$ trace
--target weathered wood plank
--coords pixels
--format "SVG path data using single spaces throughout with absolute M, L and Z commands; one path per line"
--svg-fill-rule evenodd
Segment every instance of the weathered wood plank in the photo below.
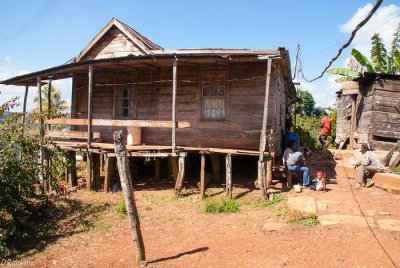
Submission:
M 53 137 L 68 138 L 83 139 L 87 139 L 88 137 L 88 132 L 80 131 L 72 131 L 54 130 L 45 130 L 44 132 L 44 136 L 47 137 Z M 40 135 L 39 130 L 37 130 L 31 129 L 33 130 L 29 130 L 29 134 L 32 135 Z M 95 139 L 99 139 L 100 137 L 100 132 L 93 132 L 93 138 Z
M 185 171 L 185 158 L 184 156 L 180 156 L 178 160 L 178 173 L 175 186 L 175 195 L 180 195 L 182 188 Z
M 225 190 L 227 198 L 232 198 L 232 158 L 230 154 L 229 153 L 226 157 L 225 161 L 226 169 L 226 190 Z
M 201 154 L 201 159 L 200 176 L 200 194 L 202 201 L 205 197 L 205 164 L 205 153 Z
M 92 126 L 102 126 L 129 127 L 127 126 L 136 127 L 142 127 L 163 128 L 172 128 L 173 124 L 172 121 L 168 121 L 146 120 L 121 120 L 99 119 L 92 119 Z M 69 125 L 88 126 L 88 119 L 68 119 L 60 118 L 56 119 L 45 120 L 45 124 L 58 124 Z M 181 121 L 177 121 L 177 128 L 186 128 L 190 127 L 190 123 Z

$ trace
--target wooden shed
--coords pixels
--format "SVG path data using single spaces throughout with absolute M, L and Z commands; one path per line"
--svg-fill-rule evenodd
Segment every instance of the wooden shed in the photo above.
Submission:
M 96 181 L 97 155 L 102 154 L 112 163 L 113 154 L 112 133 L 118 129 L 122 129 L 128 134 L 133 136 L 127 147 L 132 157 L 169 157 L 173 159 L 179 158 L 179 170 L 175 189 L 180 190 L 184 172 L 184 160 L 187 153 L 226 155 L 227 175 L 227 184 L 229 189 L 231 177 L 228 173 L 231 157 L 235 155 L 250 155 L 259 157 L 259 181 L 263 186 L 266 174 L 271 171 L 265 170 L 266 163 L 273 160 L 273 156 L 281 153 L 282 136 L 285 128 L 285 113 L 287 106 L 296 99 L 296 93 L 291 78 L 289 52 L 283 48 L 274 50 L 236 49 L 165 49 L 154 43 L 122 22 L 112 19 L 72 61 L 63 65 L 12 78 L 1 82 L 1 84 L 26 86 L 27 91 L 30 86 L 42 87 L 43 82 L 50 83 L 56 79 L 72 78 L 71 119 L 58 119 L 44 118 L 44 128 L 48 129 L 41 136 L 65 138 L 56 141 L 61 147 L 72 152 L 85 149 L 89 155 L 88 187 Z M 47 128 L 52 124 L 69 124 L 71 131 L 61 133 Z M 217 169 L 220 163 L 216 160 L 214 165 Z M 106 175 L 105 190 L 109 186 Z
M 375 149 L 382 150 L 390 150 L 397 142 L 400 138 L 400 75 L 395 75 L 368 73 L 364 73 L 363 77 L 359 78 L 354 81 L 342 83 L 342 89 L 338 92 L 336 101 L 337 115 L 337 125 L 336 142 L 338 143 L 348 138 L 350 141 L 350 146 L 356 148 L 361 143 L 370 143 Z

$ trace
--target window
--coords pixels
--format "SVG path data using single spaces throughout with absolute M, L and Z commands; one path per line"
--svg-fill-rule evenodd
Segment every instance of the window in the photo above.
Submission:
M 117 88 L 119 89 L 115 89 L 114 96 L 114 110 L 115 118 L 119 119 L 128 118 L 135 118 L 135 112 L 134 93 L 133 89 L 125 88 Z
M 207 119 L 220 120 L 225 119 L 226 115 L 226 96 L 227 74 L 224 72 L 218 72 L 216 73 L 211 73 L 202 75 L 201 79 L 202 99 L 202 119 Z

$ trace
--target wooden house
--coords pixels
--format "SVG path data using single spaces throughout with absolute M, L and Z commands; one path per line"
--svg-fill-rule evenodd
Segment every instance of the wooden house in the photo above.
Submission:
M 356 148 L 361 143 L 370 143 L 375 149 L 382 150 L 390 150 L 397 142 L 400 138 L 400 76 L 396 75 L 365 73 L 362 77 L 350 82 L 346 82 L 342 84 L 342 89 L 338 92 L 336 101 L 337 115 L 337 126 L 336 143 L 349 139 L 351 148 Z
M 1 84 L 26 86 L 27 91 L 30 86 L 42 87 L 43 82 L 48 83 L 57 79 L 72 78 L 71 119 L 58 119 L 44 118 L 43 122 L 46 129 L 40 136 L 64 138 L 56 141 L 61 147 L 72 152 L 79 150 L 87 151 L 94 157 L 89 157 L 88 188 L 97 178 L 97 154 L 107 155 L 112 166 L 113 146 L 113 132 L 118 129 L 123 129 L 127 135 L 134 135 L 127 147 L 132 157 L 164 157 L 179 158 L 179 169 L 176 187 L 178 192 L 182 184 L 185 157 L 187 153 L 211 154 L 215 168 L 219 167 L 218 158 L 213 155 L 226 156 L 228 174 L 231 155 L 248 155 L 257 156 L 259 160 L 259 178 L 261 185 L 266 174 L 271 174 L 265 168 L 274 156 L 281 153 L 282 134 L 285 128 L 285 110 L 297 97 L 291 78 L 290 63 L 288 51 L 283 48 L 274 50 L 236 49 L 164 49 L 122 22 L 112 19 L 93 39 L 74 60 L 66 64 L 2 81 Z M 46 127 L 52 124 L 67 124 L 71 126 L 71 131 L 57 132 Z M 106 175 L 105 190 L 108 187 Z M 227 180 L 231 179 L 227 173 Z

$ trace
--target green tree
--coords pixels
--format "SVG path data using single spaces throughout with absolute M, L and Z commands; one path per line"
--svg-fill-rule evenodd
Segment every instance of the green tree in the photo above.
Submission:
M 309 91 L 303 90 L 299 90 L 297 94 L 301 101 L 300 102 L 295 104 L 294 109 L 294 114 L 299 115 L 305 115 L 310 116 L 314 114 L 315 110 L 315 101 L 312 95 Z
M 65 113 L 69 107 L 67 101 L 62 99 L 61 98 L 61 93 L 59 89 L 52 85 L 51 88 L 51 105 L 52 109 L 51 113 L 54 114 L 61 113 Z M 49 86 L 47 85 L 43 87 L 42 87 L 41 91 L 42 99 L 42 111 L 43 113 L 47 113 L 48 107 L 48 100 L 47 95 L 48 97 Z M 39 110 L 39 99 L 37 95 L 34 99 L 35 106 L 33 110 L 36 114 Z
M 351 54 L 358 64 L 350 67 L 352 68 L 333 68 L 328 70 L 328 73 L 332 74 L 336 74 L 342 76 L 336 80 L 337 82 L 350 81 L 362 76 L 363 72 L 380 73 L 396 74 L 396 73 L 400 72 L 400 54 L 399 50 L 400 38 L 400 24 L 399 24 L 394 34 L 390 52 L 388 53 L 378 32 L 371 37 L 372 43 L 370 54 L 371 56 L 371 61 L 359 51 L 356 49 L 352 49 Z

